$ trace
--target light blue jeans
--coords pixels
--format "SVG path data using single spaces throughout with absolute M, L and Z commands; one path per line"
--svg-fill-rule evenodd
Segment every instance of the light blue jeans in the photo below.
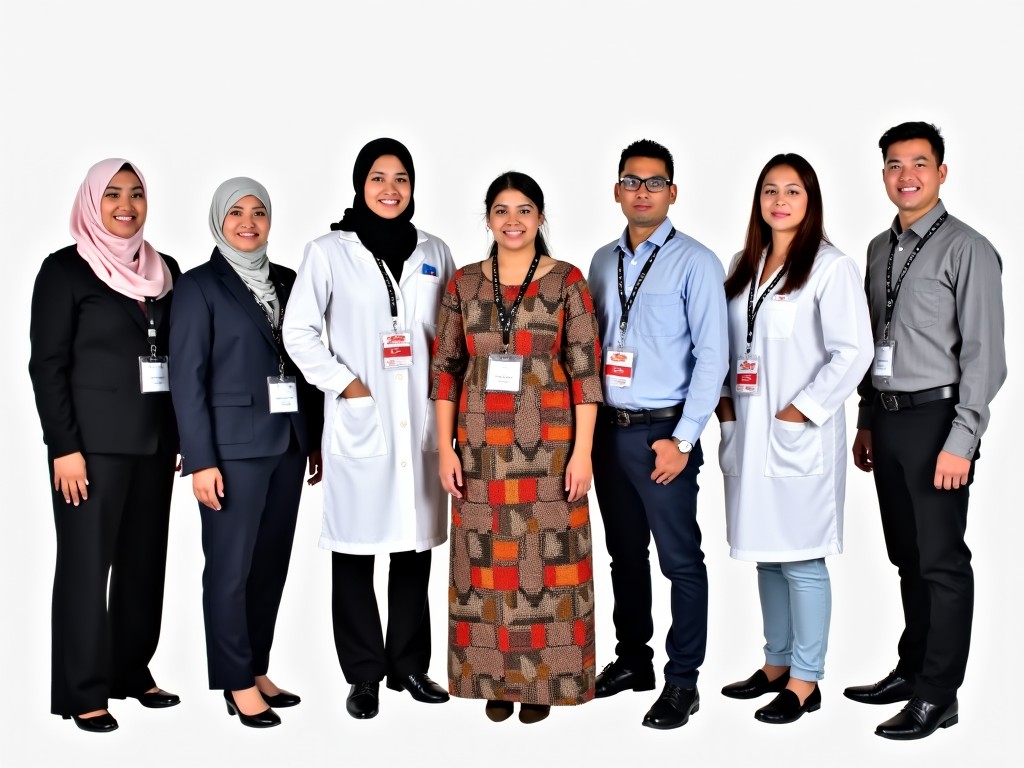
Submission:
M 767 665 L 790 666 L 790 677 L 812 683 L 823 678 L 831 614 L 831 591 L 829 575 L 824 558 L 803 561 L 776 563 L 757 563 L 759 591 L 766 643 L 764 648 Z

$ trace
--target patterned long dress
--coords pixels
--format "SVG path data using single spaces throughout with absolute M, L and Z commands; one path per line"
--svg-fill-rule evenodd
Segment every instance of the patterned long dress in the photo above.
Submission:
M 464 499 L 453 499 L 450 550 L 448 691 L 460 697 L 559 705 L 580 704 L 593 698 L 595 677 L 594 595 L 592 575 L 592 541 L 587 498 L 566 502 L 565 471 L 574 440 L 574 404 L 602 402 L 599 340 L 592 299 L 581 271 L 566 262 L 557 262 L 550 272 L 530 284 L 517 314 L 508 352 L 524 356 L 522 385 L 520 393 L 485 392 L 489 353 L 500 353 L 502 342 L 490 273 L 477 263 L 458 270 L 442 299 L 434 348 L 432 398 L 458 401 L 457 448 L 462 462 Z M 504 286 L 506 307 L 510 307 L 521 286 Z

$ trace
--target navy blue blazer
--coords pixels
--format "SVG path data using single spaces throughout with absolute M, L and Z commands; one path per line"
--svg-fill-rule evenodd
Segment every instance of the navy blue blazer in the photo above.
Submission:
M 188 271 L 175 283 L 170 320 L 169 367 L 170 387 L 181 440 L 182 476 L 217 465 L 219 461 L 275 456 L 287 451 L 293 432 L 304 455 L 319 449 L 323 420 L 323 394 L 305 381 L 283 346 L 276 343 L 265 312 L 232 267 L 215 247 L 209 262 Z M 277 375 L 280 357 L 284 362 L 284 374 L 296 377 L 300 410 L 295 413 L 270 413 L 267 377 Z M 285 312 L 296 274 L 292 269 L 270 264 L 270 275 Z

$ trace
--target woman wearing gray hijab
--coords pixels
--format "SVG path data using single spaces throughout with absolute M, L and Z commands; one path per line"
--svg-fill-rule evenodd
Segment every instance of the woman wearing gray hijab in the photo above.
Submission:
M 242 176 L 222 183 L 215 193 L 210 211 L 210 226 L 216 245 L 208 262 L 185 273 L 176 284 L 170 322 L 169 371 L 171 393 L 181 434 L 182 476 L 192 475 L 193 490 L 199 503 L 204 554 L 203 596 L 210 688 L 223 690 L 228 712 L 250 728 L 279 725 L 280 719 L 272 708 L 298 705 L 299 697 L 277 687 L 266 675 L 276 619 L 288 567 L 306 462 L 310 485 L 320 482 L 320 441 L 323 419 L 323 395 L 304 380 L 281 343 L 281 328 L 296 272 L 268 261 L 267 251 L 272 205 L 265 187 Z

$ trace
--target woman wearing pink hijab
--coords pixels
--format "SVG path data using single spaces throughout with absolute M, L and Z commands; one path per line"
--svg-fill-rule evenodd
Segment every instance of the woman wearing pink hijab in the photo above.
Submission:
M 173 281 L 181 274 L 177 264 L 142 239 L 147 210 L 146 184 L 136 166 L 122 159 L 106 159 L 92 166 L 80 188 L 71 213 L 71 233 L 76 243 L 51 254 L 43 261 L 35 283 L 31 308 L 31 352 L 29 369 L 49 459 L 57 544 L 52 617 L 52 711 L 90 732 L 109 732 L 119 726 L 107 709 L 108 698 L 135 698 L 147 708 L 176 706 L 180 698 L 157 687 L 148 667 L 159 641 L 170 501 L 179 440 L 167 384 L 168 309 Z

